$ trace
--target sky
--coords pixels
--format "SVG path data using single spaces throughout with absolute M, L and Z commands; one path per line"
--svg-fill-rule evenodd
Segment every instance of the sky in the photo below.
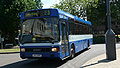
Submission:
M 58 4 L 59 2 L 59 0 L 41 0 L 41 1 L 44 5 L 43 4 L 43 8 L 50 8 L 50 6 L 52 6 L 54 4 Z

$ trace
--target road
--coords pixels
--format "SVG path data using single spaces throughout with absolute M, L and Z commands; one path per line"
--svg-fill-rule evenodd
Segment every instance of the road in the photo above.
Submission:
M 82 64 L 83 64 L 87 61 L 95 57 L 104 53 L 105 53 L 105 44 L 98 44 L 90 46 L 90 49 L 89 50 L 85 50 L 77 54 L 76 57 L 71 60 L 65 59 L 67 60 L 62 61 L 52 60 L 36 60 L 34 59 L 30 60 L 24 59 L 26 60 L 20 59 L 18 52 L 17 54 L 0 54 L 0 68 L 80 68 Z M 120 44 L 115 45 L 118 47 L 116 48 L 120 48 Z

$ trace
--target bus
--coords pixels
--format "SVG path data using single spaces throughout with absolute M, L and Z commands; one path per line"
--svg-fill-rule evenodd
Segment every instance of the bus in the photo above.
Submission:
M 86 21 L 78 17 L 63 11 L 59 9 L 51 8 L 47 9 L 40 9 L 30 10 L 23 12 L 22 11 L 19 15 L 21 20 L 21 30 L 19 38 L 20 48 L 20 56 L 22 59 L 29 58 L 27 59 L 37 58 L 41 59 L 42 58 L 59 59 L 63 60 L 69 57 L 69 58 L 73 58 L 75 55 L 77 53 L 89 47 L 92 43 L 93 36 L 92 33 L 92 23 L 88 21 Z

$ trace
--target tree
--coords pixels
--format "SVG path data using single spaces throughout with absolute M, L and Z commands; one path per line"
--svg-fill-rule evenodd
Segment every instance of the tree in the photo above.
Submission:
M 119 22 L 120 18 L 120 10 L 119 12 L 120 6 L 120 0 L 112 0 L 111 3 L 111 13 L 112 21 L 111 19 L 112 23 L 112 27 L 114 31 L 116 34 L 120 34 L 120 31 L 119 33 L 120 29 L 120 20 Z
M 84 18 L 88 16 L 87 14 L 92 11 L 89 9 L 92 7 L 96 7 L 98 2 L 98 0 L 62 0 L 62 2 L 61 0 L 59 4 L 55 4 L 55 5 L 51 7 L 62 9 L 61 10 L 68 12 L 81 18 Z
M 81 18 L 87 17 L 88 20 L 92 22 L 94 27 L 95 27 L 96 30 L 97 28 L 100 29 L 100 28 L 99 27 L 99 26 L 103 26 L 103 28 L 101 28 L 103 30 L 105 30 L 105 25 L 107 25 L 106 20 L 106 3 L 105 1 L 107 0 L 61 0 L 59 4 L 56 4 L 52 7 L 57 8 L 58 8 L 65 11 L 77 16 Z M 119 12 L 120 6 L 120 0 L 111 0 L 111 10 L 112 22 L 114 26 L 115 22 L 117 22 L 117 24 L 120 23 L 119 21 L 120 19 L 120 10 Z
M 40 1 L 42 0 L 35 0 L 36 4 L 36 8 L 39 9 L 43 7 L 42 5 L 44 4 Z
M 35 0 L 37 1 L 33 0 L 0 0 L 0 29 L 2 33 L 3 36 L 8 38 L 12 41 L 14 41 L 14 39 L 17 34 L 18 27 L 19 23 L 20 23 L 18 14 L 21 12 L 32 9 L 42 8 L 42 7 L 40 0 Z M 38 4 L 39 1 L 40 3 Z

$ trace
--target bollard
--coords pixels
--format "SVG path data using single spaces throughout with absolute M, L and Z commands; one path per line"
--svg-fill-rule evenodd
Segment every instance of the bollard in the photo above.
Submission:
M 106 41 L 106 58 L 109 60 L 116 60 L 116 46 L 115 33 L 111 30 L 113 29 L 108 29 L 107 33 L 106 31 L 106 37 L 105 35 L 106 39 L 105 38 Z

